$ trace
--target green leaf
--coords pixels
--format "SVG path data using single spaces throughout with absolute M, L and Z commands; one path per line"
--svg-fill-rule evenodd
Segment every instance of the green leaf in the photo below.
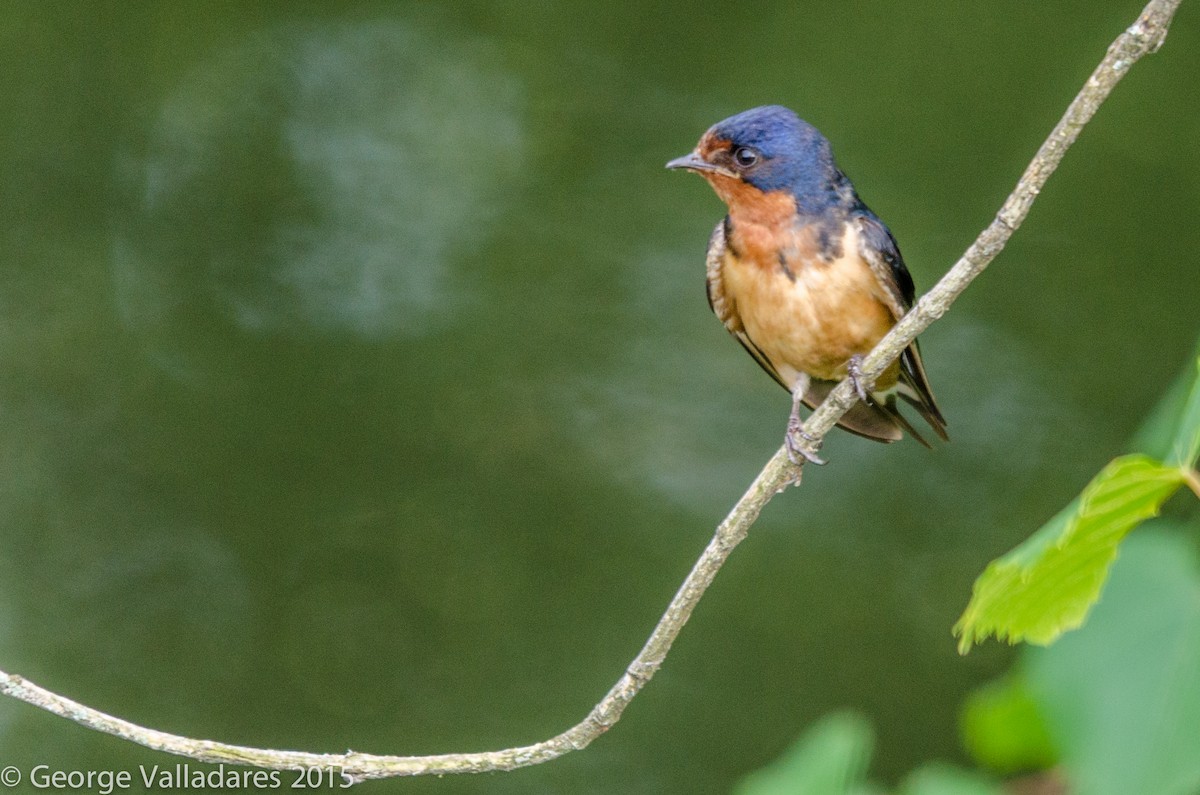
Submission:
M 848 711 L 825 716 L 802 735 L 798 741 L 777 760 L 744 778 L 733 791 L 738 795 L 865 795 L 878 791 L 867 784 L 866 777 L 874 742 L 871 726 L 862 716 Z
M 1190 468 L 1195 466 L 1200 453 L 1200 358 L 1197 358 L 1195 378 L 1181 417 L 1170 456 L 1167 461 L 1178 466 Z
M 1022 640 L 1041 645 L 1048 644 L 1064 632 L 1080 625 L 1099 595 L 1117 551 L 1117 546 L 1127 533 L 1145 519 L 1156 516 L 1162 504 L 1183 482 L 1184 472 L 1177 467 L 1167 467 L 1141 454 L 1116 458 L 1095 477 L 1079 497 L 1022 544 L 990 564 L 974 584 L 972 598 L 953 630 L 958 637 L 960 654 L 991 635 L 1014 643 Z
M 1158 529 L 1167 523 L 1159 521 L 1126 541 L 1104 596 L 1085 628 L 1066 637 L 1049 649 L 1027 649 L 1021 664 L 1031 694 L 1035 697 L 1062 757 L 1061 764 L 1071 782 L 1070 791 L 1092 795 L 1131 795 L 1138 792 L 1159 795 L 1192 795 L 1200 791 L 1200 571 L 1191 539 L 1198 529 L 1195 524 L 1167 534 Z
M 1003 776 L 1023 771 L 1048 769 L 1058 761 L 1058 756 L 1037 702 L 1031 694 L 1022 675 L 1012 672 L 983 686 L 969 695 L 965 704 L 961 721 L 964 743 L 972 757 L 981 765 Z
M 906 776 L 897 792 L 897 795 L 1005 795 L 1006 790 L 999 784 L 978 773 L 962 769 L 948 764 L 935 762 L 924 765 Z
M 1138 432 L 1134 440 L 1133 449 L 1170 464 L 1188 468 L 1194 467 L 1200 452 L 1200 349 L 1194 364 L 1189 364 L 1173 383 Z

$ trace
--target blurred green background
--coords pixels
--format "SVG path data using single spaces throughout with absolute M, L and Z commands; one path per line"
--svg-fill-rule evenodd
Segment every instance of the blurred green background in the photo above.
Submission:
M 13 3 L 0 12 L 0 667 L 119 716 L 172 732 L 268 747 L 420 754 L 500 748 L 545 739 L 581 719 L 627 665 L 719 520 L 781 441 L 789 401 L 711 317 L 702 290 L 704 244 L 723 207 L 700 180 L 662 170 L 714 121 L 756 104 L 785 103 L 824 131 L 867 203 L 892 226 L 920 290 L 930 287 L 987 222 L 1111 40 L 1134 19 L 1142 3 L 833 2 L 740 4 L 546 3 Z M 1001 259 L 922 340 L 926 362 L 954 441 L 930 452 L 911 442 L 886 447 L 837 433 L 824 448 L 831 463 L 773 502 L 717 580 L 661 672 L 614 729 L 581 754 L 509 775 L 372 783 L 371 790 L 431 793 L 718 793 L 774 758 L 823 713 L 846 706 L 866 714 L 878 732 L 874 770 L 884 782 L 931 758 L 963 759 L 956 723 L 964 693 L 1008 667 L 1012 653 L 993 644 L 960 659 L 949 632 L 981 567 L 1056 512 L 1126 441 L 1188 358 L 1197 334 L 1200 99 L 1195 84 L 1200 17 L 1185 3 L 1163 51 L 1137 66 L 1086 131 Z M 5 764 L 117 769 L 173 761 L 8 701 L 0 702 L 0 757 Z

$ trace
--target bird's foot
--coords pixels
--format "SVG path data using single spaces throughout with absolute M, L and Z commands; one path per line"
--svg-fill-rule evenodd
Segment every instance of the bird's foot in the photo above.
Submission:
M 847 374 L 855 390 L 861 401 L 865 403 L 869 400 L 867 392 L 863 382 L 864 380 L 862 369 L 862 365 L 864 357 L 860 354 L 853 354 L 847 362 Z
M 817 455 L 819 444 L 817 438 L 807 432 L 798 416 L 792 416 L 789 420 L 785 437 L 785 447 L 792 463 L 799 466 L 804 460 L 816 465 L 823 465 L 827 462 Z

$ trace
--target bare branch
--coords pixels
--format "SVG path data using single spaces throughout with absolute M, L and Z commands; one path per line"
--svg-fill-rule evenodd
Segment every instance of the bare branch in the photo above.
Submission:
M 618 721 L 625 708 L 661 666 L 674 640 L 733 549 L 741 542 L 767 502 L 791 483 L 799 483 L 800 469 L 792 465 L 781 446 L 720 526 L 641 650 L 609 692 L 580 723 L 552 738 L 532 745 L 491 752 L 446 754 L 429 756 L 387 756 L 353 752 L 324 754 L 251 748 L 169 734 L 124 721 L 50 692 L 20 677 L 0 671 L 0 692 L 92 729 L 121 737 L 147 747 L 203 761 L 280 769 L 337 768 L 355 780 L 400 776 L 501 771 L 542 763 L 583 748 Z M 1152 0 L 1131 27 L 1118 37 L 1045 142 L 994 219 L 934 288 L 927 293 L 862 362 L 863 378 L 873 380 L 922 332 L 945 312 L 967 285 L 987 267 L 1022 223 L 1036 197 L 1086 123 L 1135 61 L 1161 47 L 1180 0 Z M 848 379 L 837 386 L 805 423 L 806 431 L 820 441 L 857 399 Z

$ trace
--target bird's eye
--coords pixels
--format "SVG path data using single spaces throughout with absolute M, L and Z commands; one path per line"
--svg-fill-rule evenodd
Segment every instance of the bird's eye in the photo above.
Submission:
M 759 154 L 753 149 L 742 146 L 734 149 L 732 155 L 734 162 L 741 168 L 749 168 L 755 165 L 759 159 Z

